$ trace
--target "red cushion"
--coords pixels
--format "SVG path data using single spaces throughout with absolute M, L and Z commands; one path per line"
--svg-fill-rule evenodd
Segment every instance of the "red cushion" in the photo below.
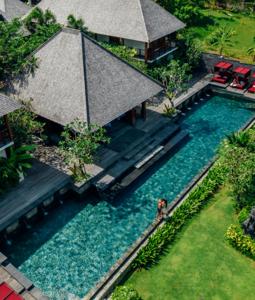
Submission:
M 255 86 L 250 88 L 247 90 L 252 93 L 255 93 Z
M 223 78 L 219 75 L 217 75 L 213 77 L 212 80 L 213 81 L 225 84 L 227 81 L 227 79 L 225 78 Z
M 13 293 L 9 295 L 6 299 L 7 300 L 24 300 L 24 298 L 14 292 Z
M 0 300 L 4 300 L 13 292 L 13 288 L 12 290 L 6 283 L 1 283 L 0 286 Z

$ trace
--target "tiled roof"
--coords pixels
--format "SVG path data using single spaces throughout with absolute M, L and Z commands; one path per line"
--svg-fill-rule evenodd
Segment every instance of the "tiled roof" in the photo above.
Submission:
M 72 14 L 77 18 L 82 18 L 90 31 L 99 34 L 134 40 L 144 42 L 151 42 L 161 37 L 165 36 L 185 27 L 185 24 L 153 1 L 154 0 L 70 0 L 43 0 L 37 5 L 44 10 L 49 9 L 55 14 L 57 21 L 62 24 L 66 24 L 68 15 Z
M 5 95 L 0 93 L 0 117 L 1 117 L 20 108 L 22 106 L 14 100 Z
M 100 46 L 96 42 L 77 30 L 69 29 L 63 29 L 33 54 L 38 60 L 39 66 L 34 73 L 27 76 L 23 80 L 14 82 L 14 94 L 21 99 L 33 99 L 32 103 L 32 107 L 35 113 L 55 122 L 60 124 L 65 125 L 78 118 L 88 123 L 95 123 L 101 126 L 105 125 L 146 100 L 164 90 L 160 84 L 145 75 Z

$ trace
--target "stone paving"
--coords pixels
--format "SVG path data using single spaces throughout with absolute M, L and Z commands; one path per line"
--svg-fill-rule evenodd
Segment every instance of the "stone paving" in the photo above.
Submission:
M 24 300 L 48 300 L 49 298 L 43 295 L 41 291 L 33 285 L 33 283 L 28 279 L 18 270 L 10 263 L 8 262 L 7 257 L 0 252 L 0 283 L 4 282 L 8 284 L 16 293 L 23 297 Z

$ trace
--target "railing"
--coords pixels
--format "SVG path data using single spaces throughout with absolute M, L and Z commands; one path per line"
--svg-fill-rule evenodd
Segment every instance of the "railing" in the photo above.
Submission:
M 153 61 L 157 59 L 158 58 L 163 57 L 163 56 L 168 54 L 175 50 L 176 48 L 177 47 L 175 42 L 166 42 L 166 43 L 157 47 L 153 48 L 149 48 L 148 51 L 148 59 L 149 61 Z

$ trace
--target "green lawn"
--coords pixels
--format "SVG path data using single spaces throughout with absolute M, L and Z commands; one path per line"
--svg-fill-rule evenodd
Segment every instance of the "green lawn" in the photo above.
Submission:
M 255 35 L 255 14 L 253 17 L 245 15 L 234 13 L 227 12 L 220 10 L 215 10 L 207 9 L 209 10 L 204 10 L 204 14 L 216 23 L 212 25 L 202 26 L 189 29 L 196 34 L 195 35 L 202 43 L 203 49 L 210 52 L 216 52 L 216 49 L 208 45 L 206 41 L 209 34 L 215 30 L 218 26 L 226 25 L 232 28 L 237 34 L 232 38 L 233 44 L 231 47 L 227 47 L 224 54 L 229 57 L 239 59 L 244 62 L 252 63 L 252 59 L 247 54 L 247 49 L 254 45 L 253 38 Z
M 224 188 L 214 197 L 215 199 L 196 217 L 191 222 L 183 231 L 177 240 L 162 258 L 158 264 L 150 269 L 136 272 L 129 278 L 127 282 L 133 285 L 144 299 L 159 300 L 173 299 L 188 300 L 196 299 L 200 300 L 217 299 L 221 300 L 230 299 L 250 300 L 255 299 L 254 287 L 255 281 L 255 262 L 239 253 L 226 242 L 224 235 L 229 225 L 236 222 L 232 201 L 226 188 Z

